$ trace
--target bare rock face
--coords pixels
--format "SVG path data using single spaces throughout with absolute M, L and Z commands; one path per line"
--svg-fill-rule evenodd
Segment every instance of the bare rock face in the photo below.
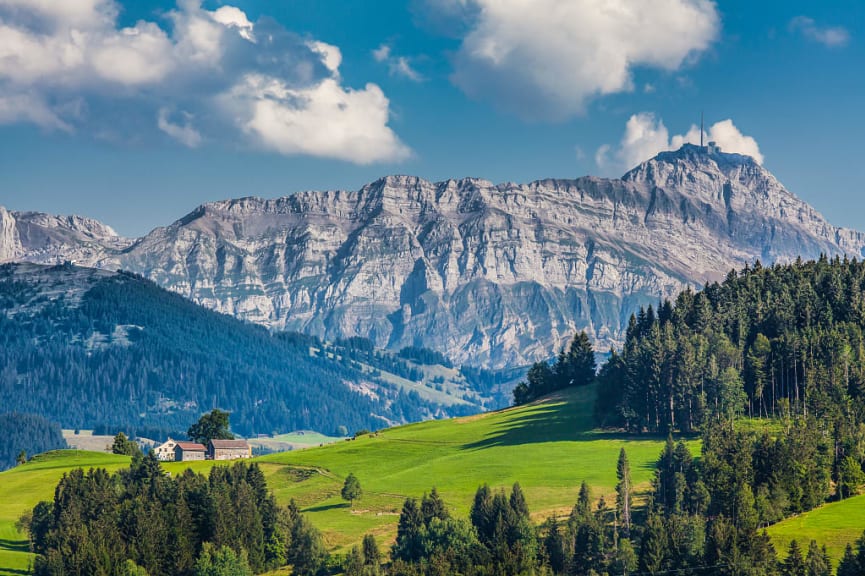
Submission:
M 0 263 L 11 261 L 23 256 L 23 251 L 18 234 L 15 218 L 6 210 L 0 205 Z
M 111 255 L 116 254 L 132 245 L 133 241 L 119 236 L 112 228 L 96 220 L 79 216 L 57 216 L 34 212 L 8 212 L 0 206 L 0 222 L 7 214 L 13 224 L 12 229 L 7 233 L 3 233 L 3 224 L 0 224 L 0 262 L 16 260 L 22 260 L 36 263 L 55 264 L 67 261 L 76 262 L 84 266 L 104 267 Z M 13 255 L 17 243 L 18 256 Z M 4 249 L 11 255 L 4 257 Z
M 440 350 L 459 362 L 497 367 L 524 364 L 544 357 L 585 328 L 601 350 L 620 342 L 631 312 L 689 286 L 699 286 L 759 258 L 765 263 L 815 257 L 821 254 L 862 256 L 865 243 L 863 234 L 834 227 L 750 158 L 688 145 L 642 164 L 618 180 L 585 177 L 575 180 L 547 180 L 521 185 L 466 179 L 434 183 L 410 176 L 388 176 L 357 191 L 304 192 L 277 199 L 243 198 L 204 205 L 180 220 L 131 243 L 93 225 L 41 221 L 28 215 L 27 234 L 20 234 L 24 259 L 42 263 L 74 258 L 79 264 L 135 271 L 206 306 L 279 329 L 302 330 L 328 339 L 360 335 L 392 350 L 414 344 Z M 52 230 L 47 241 L 36 231 Z

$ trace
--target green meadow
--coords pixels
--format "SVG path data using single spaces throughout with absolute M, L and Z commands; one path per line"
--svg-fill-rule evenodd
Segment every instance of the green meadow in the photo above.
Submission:
M 394 428 L 329 445 L 256 458 L 280 503 L 295 498 L 324 535 L 329 548 L 339 552 L 360 541 L 365 533 L 374 533 L 383 545 L 393 540 L 401 504 L 406 497 L 418 497 L 435 486 L 456 514 L 467 514 L 476 488 L 485 482 L 496 488 L 507 488 L 520 481 L 536 519 L 556 513 L 567 514 L 575 502 L 582 480 L 591 484 L 595 498 L 605 497 L 609 505 L 613 504 L 616 459 L 622 446 L 628 451 L 634 482 L 646 489 L 664 442 L 660 438 L 630 438 L 591 430 L 594 389 L 586 388 L 566 392 L 532 405 L 458 419 L 426 422 Z M 61 475 L 72 468 L 101 466 L 114 470 L 127 465 L 129 458 L 88 452 L 62 451 L 38 457 L 25 465 L 0 474 L 0 573 L 14 574 L 26 569 L 30 560 L 25 537 L 14 528 L 16 519 L 42 499 L 50 499 Z M 339 495 L 345 477 L 352 471 L 360 479 L 365 495 L 351 507 Z M 213 462 L 165 463 L 165 471 L 175 474 L 188 467 L 206 474 Z M 692 450 L 699 450 L 698 442 L 692 441 Z
M 391 429 L 317 449 L 263 456 L 258 461 L 264 466 L 278 499 L 296 498 L 321 530 L 331 548 L 342 549 L 357 542 L 368 531 L 386 541 L 395 534 L 395 524 L 403 501 L 407 496 L 419 497 L 434 486 L 456 514 L 467 514 L 477 486 L 485 482 L 494 487 L 508 488 L 515 482 L 521 483 L 532 511 L 537 517 L 569 512 L 576 500 L 582 480 L 590 484 L 596 499 L 603 495 L 610 504 L 613 500 L 616 461 L 621 447 L 627 448 L 635 483 L 647 486 L 664 442 L 659 439 L 629 438 L 591 431 L 594 395 L 590 389 L 577 389 L 536 404 L 466 418 L 418 423 Z M 351 471 L 360 479 L 365 496 L 351 508 L 339 497 L 342 481 Z
M 434 486 L 456 514 L 467 515 L 476 488 L 485 482 L 496 488 L 507 488 L 519 481 L 537 521 L 554 513 L 567 514 L 576 500 L 582 480 L 591 486 L 596 500 L 603 496 L 611 507 L 614 503 L 615 467 L 619 451 L 624 446 L 630 459 L 633 479 L 639 490 L 647 490 L 665 440 L 659 438 L 631 437 L 600 432 L 591 428 L 594 389 L 569 390 L 534 404 L 471 417 L 406 425 L 319 447 L 257 457 L 279 502 L 286 503 L 294 497 L 323 534 L 331 551 L 344 552 L 370 532 L 385 546 L 394 538 L 400 508 L 405 497 L 419 497 Z M 0 474 L 0 574 L 25 574 L 31 560 L 25 536 L 15 529 L 16 519 L 40 500 L 52 498 L 54 489 L 62 474 L 74 468 L 104 467 L 112 471 L 127 466 L 130 458 L 101 453 L 67 450 L 40 455 L 26 464 Z M 792 537 L 804 542 L 814 539 L 827 545 L 836 563 L 846 543 L 855 541 L 862 532 L 865 515 L 865 495 L 829 505 L 772 526 L 769 531 L 781 556 Z M 352 507 L 340 497 L 341 484 L 351 471 L 359 478 L 365 494 Z M 190 463 L 165 463 L 164 470 L 175 475 L 187 467 L 205 474 L 215 463 L 207 461 Z M 693 453 L 699 453 L 699 440 L 688 441 Z
M 785 556 L 791 540 L 796 539 L 805 550 L 810 540 L 816 540 L 820 545 L 825 544 L 832 558 L 837 563 L 843 555 L 847 543 L 854 543 L 862 534 L 865 529 L 865 494 L 838 502 L 829 503 L 807 513 L 789 518 L 772 526 L 767 530 L 781 558 Z

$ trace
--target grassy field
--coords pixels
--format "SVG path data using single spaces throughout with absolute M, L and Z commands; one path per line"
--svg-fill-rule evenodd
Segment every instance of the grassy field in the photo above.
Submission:
M 383 545 L 394 539 L 401 502 L 408 496 L 419 497 L 434 486 L 457 514 L 466 515 L 476 488 L 485 481 L 494 487 L 508 488 L 518 480 L 524 489 L 531 509 L 537 520 L 554 512 L 567 513 L 575 502 L 582 480 L 592 485 L 595 498 L 605 495 L 608 502 L 613 503 L 616 461 L 621 447 L 627 447 L 634 482 L 646 488 L 663 445 L 663 439 L 629 438 L 590 430 L 594 393 L 590 388 L 562 394 L 543 403 L 454 420 L 432 421 L 385 430 L 379 433 L 329 445 L 257 458 L 279 502 L 295 498 L 324 535 L 329 548 L 339 552 L 360 541 L 365 533 L 374 533 Z M 61 473 L 76 467 L 104 466 L 113 470 L 128 464 L 128 457 L 66 451 L 40 458 L 0 475 L 0 574 L 20 574 L 29 564 L 25 538 L 13 528 L 17 518 L 41 499 L 50 499 Z M 358 475 L 365 495 L 351 507 L 338 496 L 344 479 L 350 471 Z M 165 463 L 164 468 L 175 475 L 190 463 Z M 213 462 L 195 462 L 190 467 L 205 474 Z M 690 442 L 694 452 L 699 449 L 698 441 Z
M 842 556 L 847 543 L 854 543 L 862 534 L 865 529 L 865 494 L 839 502 L 829 503 L 807 513 L 790 518 L 770 527 L 768 531 L 780 556 L 785 556 L 791 540 L 796 539 L 804 550 L 807 550 L 808 544 L 812 539 L 826 546 L 836 565 Z

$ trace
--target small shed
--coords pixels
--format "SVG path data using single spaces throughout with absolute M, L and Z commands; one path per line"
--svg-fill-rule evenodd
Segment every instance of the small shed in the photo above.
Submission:
M 175 460 L 175 447 L 177 443 L 176 441 L 169 437 L 166 442 L 152 449 L 153 450 L 158 460 L 163 461 L 171 461 Z
M 205 460 L 207 450 L 205 446 L 201 444 L 192 442 L 177 442 L 174 449 L 175 461 L 188 461 Z
M 214 439 L 209 442 L 208 447 L 208 458 L 214 460 L 228 460 L 248 458 L 252 458 L 251 446 L 244 440 L 222 440 Z

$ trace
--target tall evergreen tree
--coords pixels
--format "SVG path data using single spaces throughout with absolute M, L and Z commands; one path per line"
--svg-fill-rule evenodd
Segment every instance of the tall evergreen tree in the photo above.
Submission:
M 806 576 L 807 574 L 805 562 L 802 556 L 800 548 L 796 540 L 792 540 L 789 546 L 787 557 L 784 561 L 782 567 L 782 576 Z
M 616 475 L 617 477 L 616 492 L 617 496 L 616 503 L 616 509 L 618 518 L 619 518 L 626 538 L 630 538 L 631 524 L 632 494 L 632 486 L 630 468 L 626 452 L 624 447 L 622 447 L 618 458 Z
M 820 549 L 815 540 L 811 540 L 805 562 L 807 576 L 832 576 L 832 570 L 831 561 L 825 545 Z

